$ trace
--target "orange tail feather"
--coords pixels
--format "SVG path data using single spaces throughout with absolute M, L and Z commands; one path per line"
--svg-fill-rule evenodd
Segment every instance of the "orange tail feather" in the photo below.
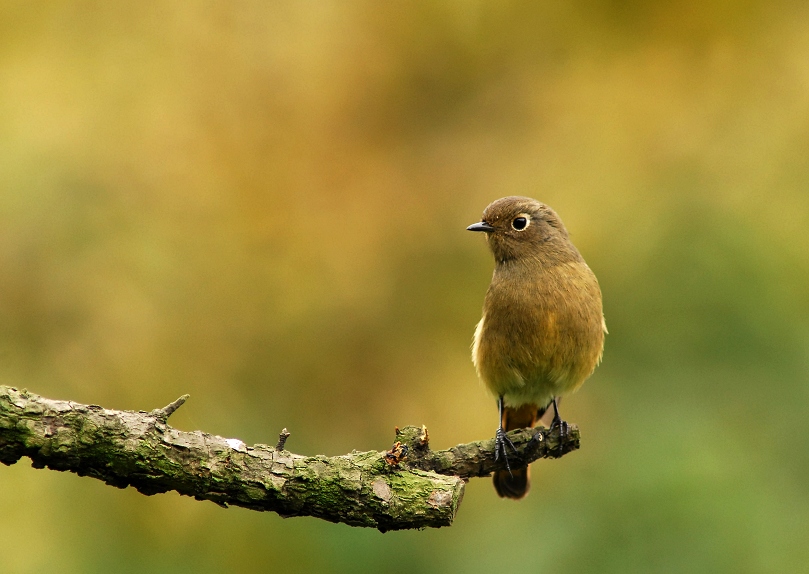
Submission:
M 528 492 L 530 488 L 530 469 L 527 467 L 522 469 L 514 470 L 510 473 L 506 470 L 497 471 L 493 473 L 493 480 L 495 489 L 500 497 L 519 499 L 523 498 Z M 503 408 L 502 426 L 505 431 L 529 427 L 533 427 L 537 420 L 538 407 L 532 403 L 517 408 L 507 407 Z

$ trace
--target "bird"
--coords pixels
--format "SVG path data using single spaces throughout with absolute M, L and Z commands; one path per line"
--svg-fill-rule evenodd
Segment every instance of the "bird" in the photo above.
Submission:
M 596 277 L 571 241 L 567 230 L 556 212 L 550 206 L 528 197 L 510 196 L 496 200 L 485 208 L 481 221 L 468 226 L 466 230 L 484 233 L 495 262 L 494 272 L 484 300 L 482 317 L 475 329 L 472 347 L 472 358 L 478 377 L 496 398 L 500 420 L 495 436 L 495 458 L 504 457 L 506 468 L 493 473 L 494 488 L 500 497 L 522 499 L 530 489 L 529 468 L 510 470 L 505 445 L 514 446 L 506 434 L 510 430 L 533 427 L 552 405 L 554 415 L 550 430 L 558 429 L 562 437 L 567 433 L 567 423 L 561 419 L 558 409 L 560 397 L 576 391 L 592 373 L 601 360 L 607 331 L 602 304 L 602 294 Z

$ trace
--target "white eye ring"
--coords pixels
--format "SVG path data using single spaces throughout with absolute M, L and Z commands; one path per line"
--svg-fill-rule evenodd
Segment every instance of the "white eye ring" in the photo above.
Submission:
M 511 225 L 514 230 L 519 231 L 524 231 L 530 226 L 531 220 L 530 214 L 522 213 L 512 220 Z M 518 225 L 522 225 L 522 227 L 518 227 Z

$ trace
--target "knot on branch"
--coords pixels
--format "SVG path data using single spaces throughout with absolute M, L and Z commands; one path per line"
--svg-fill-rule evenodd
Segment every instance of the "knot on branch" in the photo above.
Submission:
M 279 451 L 283 451 L 285 448 L 285 444 L 291 433 L 288 432 L 287 428 L 283 428 L 279 435 L 279 439 L 276 445 L 275 450 Z
M 190 396 L 189 394 L 185 394 L 163 408 L 153 410 L 150 414 L 164 423 L 166 423 L 169 417 L 187 401 Z
M 393 445 L 391 449 L 384 454 L 384 459 L 387 464 L 391 466 L 397 466 L 401 462 L 406 459 L 409 448 L 406 444 L 404 446 L 400 441 L 396 441 Z

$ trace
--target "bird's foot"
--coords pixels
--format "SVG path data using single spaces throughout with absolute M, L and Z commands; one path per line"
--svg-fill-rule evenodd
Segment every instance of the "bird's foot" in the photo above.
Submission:
M 558 428 L 558 432 L 559 442 L 557 449 L 560 456 L 561 456 L 563 449 L 563 445 L 564 441 L 569 434 L 569 427 L 567 422 L 563 420 L 558 415 L 553 418 L 549 431 L 549 435 L 553 433 L 554 429 Z
M 517 453 L 517 449 L 502 427 L 498 427 L 495 438 L 495 461 L 499 460 L 500 456 L 502 456 L 504 460 L 506 468 L 511 476 L 510 465 L 508 459 L 506 445 L 510 446 L 514 453 Z

